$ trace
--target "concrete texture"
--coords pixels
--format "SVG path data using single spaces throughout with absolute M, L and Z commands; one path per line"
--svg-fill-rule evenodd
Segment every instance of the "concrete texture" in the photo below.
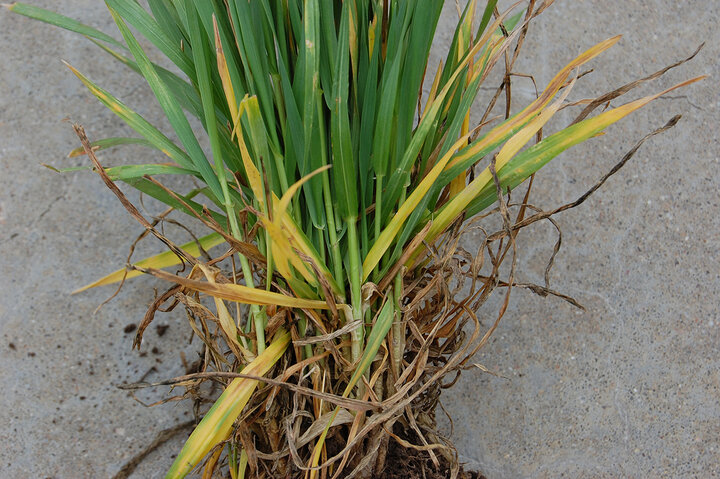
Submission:
M 602 93 L 688 55 L 704 40 L 708 45 L 696 60 L 639 91 L 645 95 L 697 74 L 710 73 L 711 79 L 671 95 L 609 130 L 609 134 L 564 154 L 538 176 L 534 201 L 546 209 L 577 198 L 641 137 L 679 112 L 685 117 L 675 129 L 648 142 L 626 168 L 581 208 L 562 215 L 563 249 L 551 276 L 552 286 L 577 298 L 588 308 L 583 314 L 559 301 L 516 290 L 504 322 L 476 361 L 508 379 L 469 371 L 443 401 L 454 417 L 454 436 L 463 459 L 492 478 L 594 477 L 720 477 L 720 226 L 718 217 L 720 93 L 720 5 L 709 1 L 631 0 L 625 1 L 559 0 L 530 30 L 526 50 L 515 71 L 534 74 L 541 88 L 576 53 L 614 34 L 625 35 L 620 44 L 592 64 L 596 72 L 577 86 L 571 97 L 577 99 Z M 82 122 L 93 139 L 129 133 L 120 121 L 96 102 L 58 60 L 66 59 L 160 125 L 164 124 L 147 88 L 78 36 L 0 11 L 0 317 L 0 384 L 0 478 L 50 477 L 55 478 L 110 477 L 159 430 L 187 419 L 188 405 L 172 403 L 148 410 L 114 385 L 149 374 L 150 380 L 179 372 L 178 357 L 188 330 L 178 313 L 161 316 L 157 323 L 171 326 L 162 338 L 151 328 L 141 355 L 130 351 L 131 337 L 123 328 L 139 321 L 157 283 L 139 278 L 93 317 L 93 311 L 111 292 L 106 288 L 70 298 L 69 291 L 125 262 L 127 247 L 140 230 L 95 176 L 88 174 L 57 175 L 39 165 L 76 166 L 84 162 L 63 157 L 77 142 L 65 117 Z M 520 280 L 539 282 L 555 237 L 547 225 L 535 225 L 521 235 Z M 110 32 L 114 30 L 101 2 L 86 0 L 34 0 L 33 4 L 53 8 Z M 179 438 L 147 458 L 133 477 L 161 477 L 180 444 Z M 147 151 L 123 148 L 102 155 L 107 164 L 122 164 Z M 532 84 L 519 78 L 516 84 L 515 105 L 531 100 Z M 162 398 L 160 391 L 139 395 L 146 403 Z M 480 313 L 488 324 L 493 311 L 490 305 Z M 449 42 L 446 18 L 440 36 Z M 161 211 L 156 204 L 145 203 L 150 212 Z

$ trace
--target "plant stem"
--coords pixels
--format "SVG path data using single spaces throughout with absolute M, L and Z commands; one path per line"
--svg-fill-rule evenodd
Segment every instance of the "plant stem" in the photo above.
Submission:
M 254 321 L 257 344 L 257 354 L 262 353 L 265 349 L 265 313 L 256 305 L 250 305 L 251 315 Z M 226 207 L 230 224 L 232 235 L 242 242 L 243 237 L 240 231 L 232 203 L 226 203 Z M 238 254 L 245 281 L 247 286 L 253 288 L 255 287 L 251 268 L 247 257 L 238 252 Z
M 328 233 L 329 237 L 335 280 L 338 285 L 343 285 L 344 283 L 341 251 L 338 239 L 329 181 L 329 173 L 325 172 L 322 175 L 322 183 L 324 203 L 326 213 Z
M 332 259 L 333 272 L 337 285 L 344 285 L 343 273 L 342 256 L 338 239 L 333 202 L 333 197 L 330 185 L 330 172 L 325 172 L 321 174 L 323 200 L 325 211 L 329 242 L 330 242 L 330 251 Z M 323 166 L 328 165 L 328 153 L 326 148 L 321 148 L 321 159 Z M 320 141 L 322 145 L 327 143 L 326 132 L 324 126 L 319 129 Z M 318 96 L 318 116 L 322 110 L 322 100 Z M 344 298 L 340 299 L 344 302 Z
M 348 276 L 351 288 L 351 304 L 354 321 L 362 320 L 362 309 L 361 280 L 362 276 L 361 267 L 360 253 L 358 241 L 357 222 L 357 217 L 346 218 L 348 239 L 348 251 L 349 267 Z M 351 349 L 353 362 L 358 361 L 362 355 L 364 331 L 364 325 L 360 324 L 351 332 Z
M 382 228 L 382 197 L 383 179 L 384 175 L 378 174 L 376 177 L 376 194 L 374 224 L 375 242 L 378 242 Z M 378 265 L 376 265 L 373 271 L 373 279 L 377 284 L 379 270 Z
M 395 316 L 392 327 L 392 353 L 393 369 L 395 380 L 399 379 L 402 364 L 403 354 L 405 347 L 405 328 L 403 322 L 402 312 L 401 308 L 403 284 L 403 272 L 401 271 L 396 276 L 394 281 L 393 298 L 395 309 Z
M 301 338 L 306 337 L 307 333 L 308 326 L 308 322 L 307 318 L 304 313 L 300 312 L 299 314 L 298 327 L 298 331 Z M 306 359 L 312 356 L 312 347 L 308 344 L 303 347 L 304 359 Z
M 250 305 L 251 316 L 252 316 L 254 322 L 257 344 L 257 354 L 262 353 L 265 349 L 265 333 L 264 329 L 265 325 L 265 315 L 264 310 L 262 310 L 256 305 Z M 238 253 L 245 280 L 247 286 L 253 288 L 255 287 L 251 269 L 247 258 L 243 255 Z

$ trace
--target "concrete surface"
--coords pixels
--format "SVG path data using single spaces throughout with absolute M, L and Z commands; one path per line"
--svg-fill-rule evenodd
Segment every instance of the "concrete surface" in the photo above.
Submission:
M 552 286 L 579 299 L 588 309 L 582 314 L 556 299 L 541 299 L 517 290 L 503 324 L 477 361 L 508 378 L 504 380 L 470 370 L 443 401 L 454 416 L 454 437 L 464 460 L 494 478 L 615 477 L 720 477 L 720 221 L 718 216 L 720 93 L 720 5 L 711 1 L 630 0 L 626 1 L 559 0 L 530 31 L 526 50 L 515 71 L 534 74 L 541 88 L 576 53 L 614 34 L 625 35 L 620 44 L 592 64 L 596 72 L 575 88 L 572 99 L 602 93 L 688 55 L 703 40 L 708 45 L 696 60 L 634 94 L 633 99 L 694 75 L 709 73 L 713 78 L 671 95 L 609 130 L 609 134 L 565 154 L 538 176 L 534 202 L 548 208 L 575 199 L 646 133 L 680 112 L 685 117 L 675 129 L 648 142 L 626 168 L 580 209 L 562 214 L 563 250 L 552 273 Z M 178 357 L 188 330 L 177 313 L 161 316 L 157 323 L 171 326 L 162 338 L 151 328 L 141 355 L 130 351 L 131 337 L 123 328 L 140 320 L 157 282 L 139 279 L 95 315 L 91 313 L 112 291 L 104 289 L 70 297 L 68 292 L 124 262 L 128 244 L 140 231 L 98 179 L 90 174 L 57 175 L 39 165 L 77 166 L 83 161 L 63 158 L 77 143 L 65 116 L 83 123 L 93 139 L 129 133 L 120 121 L 96 102 L 58 60 L 66 59 L 154 121 L 164 124 L 147 88 L 77 36 L 2 12 L 0 16 L 0 375 L 0 478 L 109 478 L 159 430 L 185 420 L 189 407 L 175 402 L 149 410 L 113 386 L 150 372 L 149 378 L 161 377 L 151 369 L 162 361 L 162 378 L 179 371 Z M 521 280 L 539 282 L 555 237 L 546 225 L 536 225 L 521 235 Z M 113 33 L 102 3 L 90 0 L 36 0 L 32 4 L 53 8 Z M 148 457 L 133 477 L 160 477 L 180 445 L 179 439 Z M 121 164 L 148 152 L 125 147 L 102 155 L 106 163 Z M 516 102 L 530 101 L 532 86 L 518 79 Z M 147 402 L 162 398 L 161 393 L 142 393 L 139 398 Z M 160 212 L 157 204 L 145 203 L 149 211 Z M 489 322 L 492 308 L 480 312 Z

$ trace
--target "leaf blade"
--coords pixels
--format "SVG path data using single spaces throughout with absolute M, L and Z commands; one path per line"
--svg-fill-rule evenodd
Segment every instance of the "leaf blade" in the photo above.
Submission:
M 235 378 L 227 387 L 191 434 L 166 475 L 166 479 L 179 479 L 185 477 L 215 445 L 226 439 L 231 430 L 233 424 L 244 408 L 258 384 L 258 380 L 243 378 Z M 290 343 L 290 333 L 281 329 L 267 348 L 241 371 L 245 374 L 255 376 L 264 376 L 282 356 Z
M 37 7 L 20 2 L 16 2 L 6 6 L 11 12 L 21 15 L 59 27 L 69 31 L 90 37 L 117 46 L 124 47 L 121 43 L 107 34 L 73 19 L 49 10 Z
M 72 292 L 73 295 L 97 287 L 112 284 L 139 276 L 143 274 L 140 270 L 133 270 L 129 271 L 124 268 L 113 272 L 95 281 Z M 159 269 L 179 265 L 183 261 L 171 251 L 165 251 L 165 252 L 149 257 L 134 263 L 132 265 L 143 268 L 152 268 Z M 181 246 L 182 249 L 192 256 L 197 257 L 201 255 L 201 249 L 206 251 L 225 242 L 224 238 L 217 233 L 212 233 L 197 240 L 189 242 Z

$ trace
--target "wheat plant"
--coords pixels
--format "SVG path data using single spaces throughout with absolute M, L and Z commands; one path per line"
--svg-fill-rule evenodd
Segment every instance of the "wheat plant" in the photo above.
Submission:
M 168 246 L 168 252 L 143 260 L 87 286 L 113 284 L 147 272 L 173 284 L 156 302 L 137 333 L 136 346 L 158 307 L 168 300 L 183 303 L 203 349 L 201 371 L 167 383 L 193 390 L 208 378 L 223 383 L 224 390 L 193 431 L 166 477 L 183 478 L 205 459 L 205 478 L 221 467 L 232 477 L 368 477 L 383 470 L 390 441 L 426 452 L 436 464 L 449 457 L 451 475 L 459 472 L 450 450 L 433 431 L 438 385 L 445 376 L 462 368 L 498 325 L 480 335 L 475 310 L 496 287 L 511 288 L 513 279 L 500 281 L 500 266 L 528 212 L 526 203 L 509 204 L 508 194 L 563 151 L 594 136 L 664 93 L 648 96 L 582 119 L 544 138 L 541 133 L 555 113 L 564 106 L 583 66 L 618 42 L 617 36 L 592 46 L 571 60 L 525 108 L 497 117 L 488 116 L 501 91 L 511 89 L 504 81 L 479 125 L 470 125 L 471 109 L 488 75 L 516 60 L 529 23 L 552 3 L 530 1 L 500 13 L 496 0 L 468 2 L 460 13 L 452 42 L 437 70 L 428 71 L 429 58 L 444 1 L 436 0 L 147 0 L 147 8 L 134 0 L 106 0 L 122 41 L 65 16 L 21 3 L 9 5 L 10 10 L 81 34 L 147 82 L 173 129 L 174 140 L 74 67 L 67 65 L 91 93 L 139 134 L 136 138 L 111 138 L 90 142 L 81 127 L 75 126 L 84 146 L 70 155 L 87 155 L 100 176 L 141 224 Z M 207 235 L 178 247 L 129 203 L 115 183 L 123 183 L 206 225 Z M 491 257 L 489 273 L 482 275 L 484 252 L 473 258 L 458 247 L 461 229 L 492 212 L 502 215 L 505 227 L 482 244 Z M 124 144 L 142 144 L 153 163 L 102 167 L 95 152 Z M 159 180 L 166 175 L 189 175 L 203 184 L 191 192 L 172 191 Z M 138 38 L 166 56 L 168 69 L 151 62 Z M 166 270 L 182 262 L 192 267 L 185 277 Z M 456 297 L 461 282 L 470 282 L 473 292 L 461 300 Z M 201 253 L 221 245 L 225 248 L 210 262 Z M 469 339 L 463 330 L 468 323 L 477 327 Z M 203 130 L 193 129 L 189 116 L 196 118 Z M 515 219 L 509 211 L 521 205 Z

